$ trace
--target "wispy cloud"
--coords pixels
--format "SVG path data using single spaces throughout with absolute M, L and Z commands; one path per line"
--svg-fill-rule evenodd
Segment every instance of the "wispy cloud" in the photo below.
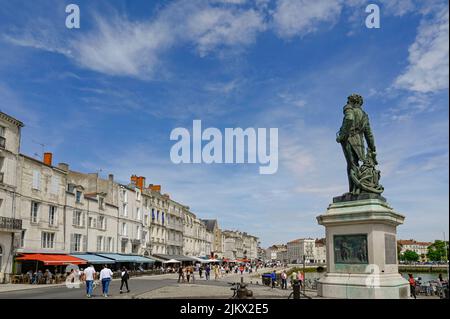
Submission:
M 422 93 L 435 92 L 442 90 L 448 89 L 449 85 L 449 11 L 447 6 L 444 10 L 435 12 L 429 17 L 424 18 L 420 24 L 415 42 L 409 47 L 409 64 L 405 71 L 395 80 L 395 87 Z

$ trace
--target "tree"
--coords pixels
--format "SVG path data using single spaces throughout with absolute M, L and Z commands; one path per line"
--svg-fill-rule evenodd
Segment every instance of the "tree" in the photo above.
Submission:
M 445 242 L 440 240 L 436 240 L 433 244 L 428 247 L 428 251 L 427 256 L 429 260 L 434 261 L 440 261 L 447 260 L 449 251 L 448 250 L 448 242 Z
M 407 250 L 403 253 L 402 258 L 403 260 L 411 262 L 415 262 L 419 260 L 420 256 L 415 252 L 410 250 Z

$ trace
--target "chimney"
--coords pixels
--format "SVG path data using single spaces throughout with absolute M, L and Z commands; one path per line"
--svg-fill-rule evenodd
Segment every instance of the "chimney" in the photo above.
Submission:
M 58 168 L 64 171 L 68 172 L 69 170 L 69 165 L 65 163 L 59 163 L 58 166 Z
M 45 165 L 52 166 L 52 153 L 48 152 L 47 152 L 43 154 L 43 162 Z
M 152 191 L 161 192 L 161 185 L 151 185 L 150 188 Z
M 137 187 L 142 190 L 145 186 L 145 177 L 141 176 L 133 175 L 131 177 L 131 182 Z

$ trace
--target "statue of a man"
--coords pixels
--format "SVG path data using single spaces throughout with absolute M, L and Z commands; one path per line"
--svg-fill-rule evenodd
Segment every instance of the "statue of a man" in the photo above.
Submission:
M 376 156 L 376 148 L 367 113 L 362 109 L 363 101 L 363 97 L 355 93 L 348 97 L 348 101 L 344 108 L 344 117 L 342 126 L 339 131 L 336 139 L 342 146 L 347 164 L 347 171 L 349 183 L 349 192 L 353 194 L 358 194 L 362 192 L 376 192 L 371 189 L 383 189 L 370 187 L 368 190 L 361 186 L 361 182 L 358 177 L 361 175 L 360 169 L 360 162 L 369 162 L 373 163 L 373 168 L 377 165 Z M 367 153 L 366 155 L 364 139 L 366 141 L 367 147 Z M 367 161 L 369 155 L 372 161 Z M 376 193 L 383 192 L 378 191 Z

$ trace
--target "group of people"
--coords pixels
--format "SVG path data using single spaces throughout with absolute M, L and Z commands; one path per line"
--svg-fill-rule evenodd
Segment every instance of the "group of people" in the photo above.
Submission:
M 44 273 L 40 270 L 34 272 L 30 269 L 27 273 L 28 279 L 30 284 L 38 284 L 43 283 L 48 284 L 52 283 L 54 276 L 49 269 L 46 269 Z
M 304 283 L 305 277 L 303 272 L 293 272 L 290 276 L 290 282 L 292 286 L 293 286 L 295 282 L 299 282 L 298 283 L 302 288 Z M 279 288 L 286 290 L 288 289 L 288 276 L 286 270 L 283 270 L 280 275 L 281 283 L 281 287 Z M 276 270 L 273 270 L 271 274 L 270 275 L 270 281 L 272 289 L 276 287 L 278 282 L 277 279 L 277 275 Z
M 417 297 L 417 293 L 420 288 L 422 284 L 422 277 L 414 278 L 413 274 L 408 274 L 408 280 L 410 288 L 410 296 L 414 298 L 415 300 Z M 438 287 L 442 288 L 447 285 L 447 291 L 448 289 L 448 281 L 444 281 L 442 274 L 439 274 L 438 279 L 439 280 L 428 282 L 426 287 L 427 289 L 426 294 L 428 295 L 432 295 L 434 291 L 433 290 L 438 288 Z
M 104 297 L 108 297 L 110 284 L 112 280 L 113 276 L 113 272 L 109 269 L 107 265 L 104 265 L 102 270 L 98 274 L 92 264 L 89 264 L 88 267 L 80 272 L 80 277 L 81 281 L 85 282 L 86 286 L 86 293 L 88 298 L 92 297 L 94 287 L 94 283 L 98 278 L 102 285 L 102 294 Z M 123 289 L 125 285 L 127 292 L 130 292 L 128 284 L 128 281 L 130 277 L 127 269 L 124 266 L 121 271 L 121 278 L 120 293 L 124 293 Z

